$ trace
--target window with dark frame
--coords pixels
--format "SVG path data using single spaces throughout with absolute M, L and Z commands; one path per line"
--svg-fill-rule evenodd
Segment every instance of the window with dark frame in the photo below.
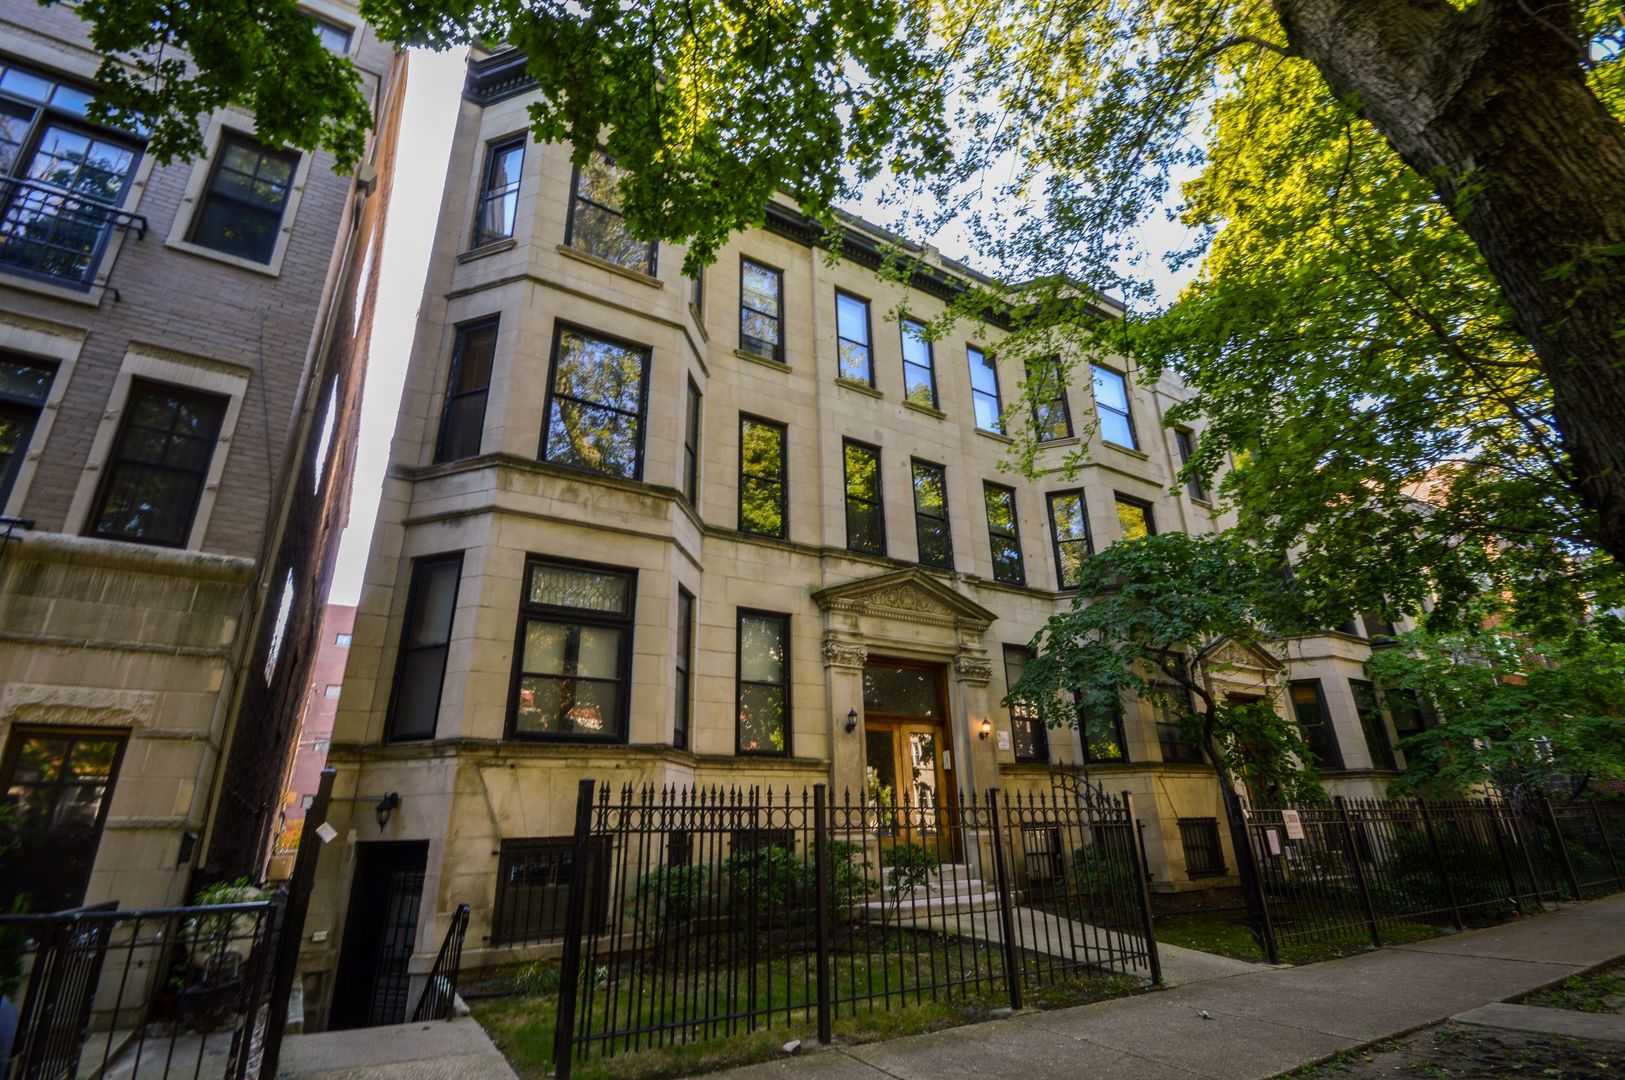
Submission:
M 0 184 L 9 192 L 0 207 L 0 265 L 18 273 L 88 290 L 95 282 L 98 265 L 117 221 L 114 212 L 122 203 L 143 151 L 137 137 L 90 123 L 86 112 L 94 94 L 89 90 L 0 58 Z
M 1329 770 L 1342 770 L 1343 764 L 1319 679 L 1292 681 L 1288 689 L 1294 717 L 1306 745 L 1317 760 L 1318 767 Z
M 533 558 L 527 564 L 521 606 L 513 696 L 510 709 L 509 734 L 511 738 L 622 742 L 627 738 L 636 572 Z
M 1116 511 L 1120 526 L 1122 539 L 1128 541 L 1145 539 L 1156 533 L 1151 504 L 1118 493 L 1115 497 Z
M 1026 361 L 1027 386 L 1032 405 L 1031 421 L 1038 441 L 1051 441 L 1073 437 L 1074 433 L 1064 379 L 1058 358 L 1051 357 Z
M 951 570 L 953 566 L 953 554 L 946 488 L 945 466 L 914 459 L 911 463 L 912 480 L 919 562 L 923 565 Z
M 699 462 L 698 447 L 700 432 L 702 395 L 696 383 L 691 377 L 687 383 L 687 389 L 683 449 L 683 493 L 690 505 L 698 505 L 698 482 Z
M 705 269 L 702 267 L 696 271 L 690 279 L 690 293 L 689 302 L 697 316 L 699 321 L 703 326 L 704 320 L 705 280 Z
M 935 377 L 933 347 L 927 336 L 927 326 L 916 320 L 905 318 L 900 321 L 900 328 L 905 387 L 905 400 L 917 405 L 938 410 L 938 396 Z
M 1396 628 L 1393 622 L 1385 619 L 1377 612 L 1366 612 L 1360 616 L 1360 626 L 1363 631 L 1363 635 L 1375 645 L 1383 645 L 1392 644 L 1396 634 Z
M 741 413 L 740 420 L 739 529 L 744 532 L 783 539 L 787 537 L 788 527 L 786 425 Z
M 1089 531 L 1083 491 L 1079 490 L 1048 493 L 1047 498 L 1050 516 L 1059 590 L 1077 589 L 1084 562 L 1093 551 Z
M 1180 456 L 1181 468 L 1188 466 L 1195 455 L 1195 434 L 1190 429 L 1178 428 L 1175 432 L 1176 445 Z M 1185 485 L 1187 493 L 1194 501 L 1204 502 L 1208 501 L 1208 495 L 1199 478 L 1193 475 L 1187 479 Z
M 737 626 L 737 706 L 736 753 L 743 755 L 788 755 L 791 751 L 790 728 L 790 703 L 789 616 L 785 614 L 739 609 Z
M 1024 700 L 1014 700 L 1008 708 L 1012 735 L 1012 746 L 1016 762 L 1047 762 L 1050 754 L 1046 727 L 1035 704 Z M 1032 654 L 1025 646 L 1004 645 L 1003 654 L 1007 694 L 1019 681 Z
M 348 55 L 353 35 L 351 30 L 322 18 L 306 13 L 313 23 L 314 30 L 323 47 L 339 56 Z
M 228 400 L 222 397 L 139 380 L 132 382 L 96 502 L 89 519 L 89 536 L 182 548 L 189 538 L 214 453 Z
M 1106 442 L 1130 449 L 1138 449 L 1131 413 L 1126 377 L 1120 373 L 1098 365 L 1093 365 L 1092 381 L 1101 435 Z
M 995 361 L 989 354 L 973 346 L 967 346 L 967 357 L 972 391 L 973 407 L 976 426 L 983 430 L 1004 434 L 1002 404 Z
M 740 262 L 740 324 L 739 349 L 752 355 L 783 363 L 785 358 L 783 331 L 783 272 L 742 256 Z
M 19 895 L 27 894 L 28 910 L 48 912 L 74 908 L 83 903 L 127 740 L 122 730 L 14 726 L 0 761 L 0 800 L 16 813 L 0 830 L 0 910 L 10 911 Z
M 870 301 L 836 289 L 838 369 L 841 378 L 874 386 L 875 380 L 871 342 Z
M 673 748 L 688 749 L 692 691 L 691 681 L 694 614 L 694 596 L 679 585 L 677 601 L 677 630 L 675 660 L 675 686 Z
M 1195 714 L 1195 704 L 1191 693 L 1187 687 L 1173 682 L 1154 682 L 1149 687 L 1157 734 L 1163 760 L 1168 763 L 1200 764 L 1205 760 L 1201 745 L 1186 733 L 1185 719 Z
M 300 159 L 298 152 L 274 150 L 247 136 L 233 132 L 223 133 L 216 151 L 216 158 L 188 237 L 191 243 L 252 262 L 268 264 L 273 256 L 296 169 Z
M 1226 869 L 1217 818 L 1177 818 L 1187 870 L 1187 876 L 1191 879 L 1220 876 L 1226 873 Z
M 847 438 L 843 443 L 843 459 L 847 547 L 851 550 L 873 554 L 884 555 L 886 550 L 880 449 Z
M 457 327 L 435 458 L 435 462 L 451 462 L 477 456 L 480 452 L 499 320 L 493 317 Z
M 575 876 L 573 840 L 570 836 L 502 840 L 499 852 L 498 880 L 492 919 L 491 944 L 516 944 L 554 940 L 564 936 L 568 893 Z M 589 861 L 594 873 L 585 907 L 589 927 L 601 927 L 607 918 L 609 876 L 612 863 L 604 837 L 589 841 L 598 847 Z
M 54 363 L 12 356 L 0 356 L 0 514 L 3 512 L 26 455 L 57 369 Z
M 561 324 L 556 329 L 542 458 L 547 461 L 629 479 L 641 479 L 649 354 L 649 349 Z
M 994 578 L 1003 584 L 1026 585 L 1017 511 L 1015 489 L 989 482 L 984 482 L 984 497 Z
M 414 559 L 399 653 L 385 733 L 386 742 L 432 739 L 435 734 L 464 556 L 457 552 Z
M 490 142 L 487 146 L 476 215 L 473 242 L 473 248 L 511 238 L 514 231 L 526 140 L 525 134 Z
M 1113 763 L 1127 761 L 1123 711 L 1120 701 L 1113 701 L 1107 710 L 1091 709 L 1082 701 L 1076 703 L 1084 761 L 1089 764 Z
M 572 182 L 572 194 L 565 241 L 566 246 L 603 260 L 621 268 L 653 276 L 656 272 L 656 244 L 640 240 L 631 233 L 623 218 L 620 185 L 622 170 L 603 150 L 595 149 L 584 165 L 576 167 Z
M 1414 690 L 1383 688 L 1382 697 L 1393 719 L 1398 743 L 1403 743 L 1406 739 L 1419 734 L 1432 727 L 1435 721 L 1431 705 Z
M 1385 770 L 1395 770 L 1397 766 L 1392 743 L 1388 736 L 1374 685 L 1366 680 L 1349 679 L 1348 683 L 1369 754 L 1374 768 Z

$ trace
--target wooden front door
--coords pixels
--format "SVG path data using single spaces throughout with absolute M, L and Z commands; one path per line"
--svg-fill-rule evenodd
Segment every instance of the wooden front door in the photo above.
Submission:
M 955 862 L 959 853 L 958 830 L 951 825 L 957 810 L 957 787 L 952 746 L 945 720 L 946 704 L 941 667 L 876 659 L 865 668 L 865 708 L 866 798 L 881 809 L 883 843 L 915 843 L 929 849 L 943 862 Z

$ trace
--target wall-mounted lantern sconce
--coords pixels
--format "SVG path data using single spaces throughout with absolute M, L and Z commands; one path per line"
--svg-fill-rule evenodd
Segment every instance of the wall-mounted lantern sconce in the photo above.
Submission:
M 990 718 L 985 717 L 981 723 L 978 734 L 980 740 L 985 741 L 989 738 L 992 729 L 991 726 Z
M 855 709 L 850 709 L 846 717 L 845 730 L 848 734 L 854 733 L 857 727 L 858 715 Z
M 398 792 L 392 791 L 378 801 L 375 807 L 375 818 L 382 834 L 394 810 L 400 806 L 402 800 Z

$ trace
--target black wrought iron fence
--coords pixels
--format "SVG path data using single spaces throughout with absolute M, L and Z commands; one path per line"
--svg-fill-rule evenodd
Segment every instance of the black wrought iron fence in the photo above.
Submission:
M 1543 901 L 1599 895 L 1625 887 L 1620 856 L 1625 853 L 1625 808 L 1578 802 L 1556 808 L 1544 799 L 1517 804 L 1504 800 L 1427 801 L 1338 798 L 1332 806 L 1248 810 L 1248 835 L 1263 894 L 1265 949 L 1273 963 L 1286 945 L 1368 939 L 1375 945 L 1424 933 L 1427 926 L 1484 924 L 1539 908 Z
M 148 1080 L 191 1078 L 242 1080 L 259 1075 L 270 997 L 270 960 L 280 901 L 121 911 L 113 904 L 46 915 L 0 915 L 0 932 L 22 945 L 19 1023 L 10 1051 L 0 1063 L 0 1080 L 68 1080 L 81 1075 L 125 1075 Z
M 451 1019 L 454 1013 L 462 950 L 470 917 L 470 905 L 461 903 L 455 911 L 421 995 L 412 1015 L 412 1022 Z
M 905 1005 L 956 1000 L 1020 1006 L 1026 993 L 1080 979 L 1118 974 L 1160 980 L 1132 804 L 1127 796 L 1075 800 L 987 795 L 922 800 L 830 799 L 822 784 L 804 792 L 673 788 L 596 792 L 589 780 L 582 787 L 572 848 L 556 861 L 564 865 L 563 958 L 554 1066 L 562 1079 L 579 1060 L 776 1028 L 812 1028 L 827 1042 L 842 1019 Z

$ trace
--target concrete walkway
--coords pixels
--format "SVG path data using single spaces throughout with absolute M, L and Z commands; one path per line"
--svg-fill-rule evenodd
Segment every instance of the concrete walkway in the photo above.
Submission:
M 1008 1019 L 873 1044 L 836 1048 L 720 1074 L 730 1080 L 765 1080 L 792 1074 L 848 1080 L 931 1080 L 964 1076 L 1018 1076 L 1025 1080 L 1069 1080 L 1081 1076 L 1130 1080 L 1191 1080 L 1192 1076 L 1241 1080 L 1263 1080 L 1355 1047 L 1443 1021 L 1458 1013 L 1535 990 L 1625 955 L 1625 895 L 1620 895 L 1488 929 L 1296 968 L 1257 967 L 1148 994 L 1069 1009 L 1019 1014 Z
M 285 1037 L 277 1073 L 280 1080 L 518 1080 L 516 1075 L 480 1025 L 469 1016 L 451 1020 L 386 1026 Z

